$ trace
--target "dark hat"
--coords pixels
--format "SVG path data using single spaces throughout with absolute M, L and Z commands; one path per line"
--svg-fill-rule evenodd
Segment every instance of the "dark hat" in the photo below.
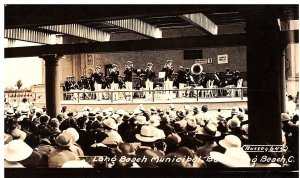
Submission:
M 217 129 L 216 125 L 214 124 L 208 123 L 206 126 L 198 128 L 197 132 L 199 132 L 195 134 L 199 135 L 203 135 L 211 137 L 217 137 L 221 136 L 221 134 Z
M 179 118 L 184 118 L 185 116 L 185 111 L 179 110 L 181 111 L 177 111 L 176 114 Z
M 74 113 L 73 112 L 69 112 L 68 114 L 67 112 L 67 116 L 72 117 L 74 116 Z
M 88 117 L 92 118 L 95 117 L 96 117 L 96 113 L 91 111 L 90 113 L 89 111 Z
M 70 135 L 64 132 L 60 134 L 56 139 L 56 143 L 60 146 L 66 146 L 64 147 L 68 146 L 71 146 L 72 144 L 72 139 Z

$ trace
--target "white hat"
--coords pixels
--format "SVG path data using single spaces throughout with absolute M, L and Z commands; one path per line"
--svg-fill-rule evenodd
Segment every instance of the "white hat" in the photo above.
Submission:
M 123 109 L 119 109 L 119 111 L 118 109 L 116 113 L 120 115 L 126 115 L 128 113 Z
M 210 152 L 210 157 L 215 160 L 226 166 L 231 167 L 252 167 L 251 164 L 251 159 L 247 152 L 245 152 L 242 148 L 232 147 L 227 149 L 226 150 L 224 154 L 223 154 L 219 152 L 215 152 L 215 151 Z
M 135 124 L 143 125 L 147 123 L 146 118 L 145 116 L 137 116 L 136 119 Z
M 240 123 L 241 123 L 239 119 L 236 117 L 234 117 L 228 121 L 227 124 L 230 129 L 231 129 L 235 128 L 240 127 Z
M 233 135 L 226 135 L 224 139 L 219 141 L 219 144 L 223 147 L 227 149 L 227 148 L 234 147 L 241 147 L 241 141 L 237 136 Z
M 160 124 L 160 117 L 156 115 L 152 115 L 149 120 L 148 122 L 150 126 L 151 125 L 155 127 L 159 126 Z
M 140 110 L 145 110 L 144 106 L 142 105 L 144 104 L 140 104 L 139 107 Z
M 71 127 L 67 129 L 64 131 L 64 132 L 68 134 L 69 134 L 72 138 L 75 143 L 79 138 L 79 134 L 76 129 L 75 129 Z
M 184 108 L 186 111 L 190 111 L 191 109 L 190 105 L 185 105 Z
M 30 156 L 32 154 L 33 150 L 30 146 L 26 144 L 23 140 L 17 139 L 18 140 L 13 140 L 8 143 L 9 144 L 4 145 L 4 159 L 11 162 L 15 162 L 24 160 Z
M 172 111 L 172 109 L 176 109 L 175 108 L 174 104 L 169 104 L 169 107 Z
M 135 135 L 137 139 L 143 142 L 153 142 L 157 140 L 158 138 L 156 136 L 154 128 L 155 129 L 154 127 L 145 125 L 146 126 L 142 126 L 141 129 L 141 130 L 140 134 L 137 134 Z
M 138 108 L 135 108 L 133 113 L 135 114 L 139 114 L 143 112 Z
M 248 136 L 248 124 L 244 124 L 242 127 L 242 130 L 244 130 Z
M 88 163 L 84 160 L 73 160 L 65 162 L 62 166 L 62 168 L 93 168 L 93 166 Z
M 118 127 L 118 125 L 117 125 L 115 120 L 113 118 L 109 118 L 104 120 L 103 121 L 102 123 L 106 126 L 112 129 L 115 129 L 115 131 Z

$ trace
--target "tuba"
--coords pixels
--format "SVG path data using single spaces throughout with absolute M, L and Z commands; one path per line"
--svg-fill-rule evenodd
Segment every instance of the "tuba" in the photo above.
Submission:
M 193 65 L 192 65 L 191 69 L 191 73 L 195 75 L 200 75 L 202 73 L 203 69 L 202 65 L 198 63 L 197 63 Z

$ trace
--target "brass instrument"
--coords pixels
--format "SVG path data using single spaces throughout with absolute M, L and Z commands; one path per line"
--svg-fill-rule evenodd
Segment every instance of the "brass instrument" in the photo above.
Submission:
M 202 73 L 203 69 L 202 65 L 198 63 L 194 63 L 196 64 L 192 65 L 191 69 L 191 73 L 195 75 L 200 75 Z

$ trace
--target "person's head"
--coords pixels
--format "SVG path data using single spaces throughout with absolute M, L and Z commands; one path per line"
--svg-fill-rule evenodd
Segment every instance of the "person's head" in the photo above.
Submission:
M 201 111 L 205 113 L 206 112 L 208 111 L 208 106 L 207 105 L 203 105 L 201 108 Z
M 184 67 L 183 66 L 179 66 L 179 70 L 182 71 L 184 70 Z
M 226 68 L 226 72 L 229 72 L 231 70 L 228 68 Z
M 127 66 L 130 68 L 134 67 L 133 66 L 133 62 L 131 61 L 127 61 Z
M 28 102 L 27 101 L 27 98 L 23 98 L 22 101 L 24 103 Z
M 288 95 L 288 100 L 290 101 L 294 100 L 294 97 L 292 95 Z
M 49 123 L 49 126 L 55 129 L 59 127 L 60 123 L 58 119 L 56 118 L 52 118 Z
M 43 124 L 48 124 L 49 118 L 47 115 L 43 115 L 41 116 L 40 117 L 40 123 Z
M 151 62 L 147 63 L 147 67 L 150 71 L 152 69 L 153 65 L 153 63 L 149 63 Z

